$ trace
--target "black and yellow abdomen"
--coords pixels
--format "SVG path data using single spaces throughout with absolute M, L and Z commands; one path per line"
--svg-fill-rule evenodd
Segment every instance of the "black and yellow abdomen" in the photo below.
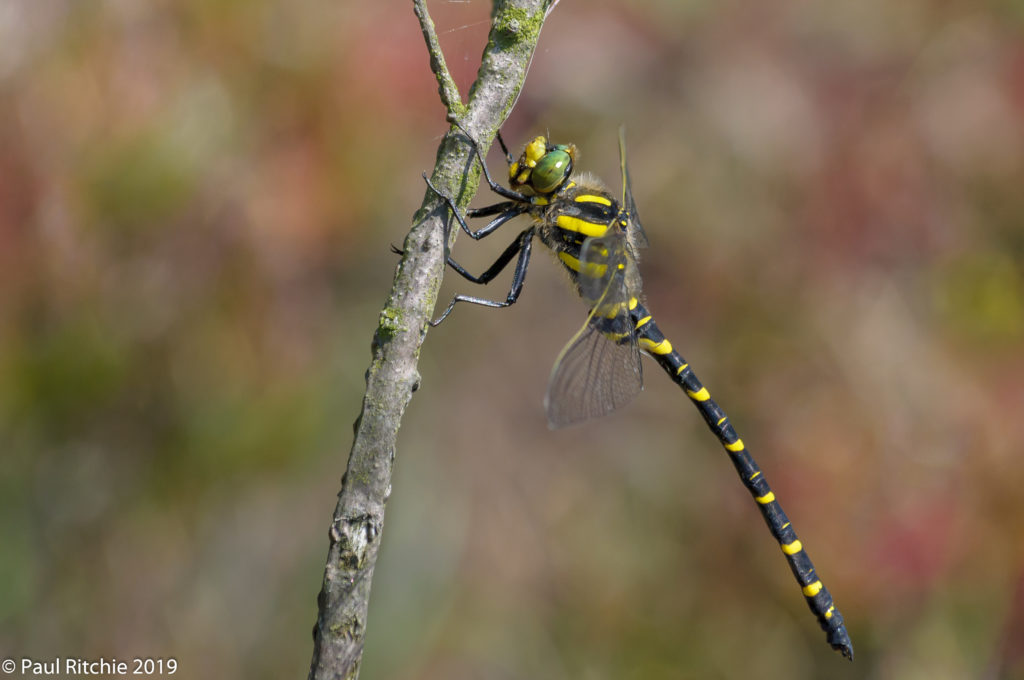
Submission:
M 646 308 L 641 303 L 629 308 L 640 348 L 651 356 L 684 391 L 724 447 L 744 485 L 750 493 L 786 559 L 810 609 L 827 635 L 829 644 L 848 658 L 853 658 L 852 645 L 841 615 L 835 606 L 831 595 L 817 575 L 813 564 L 764 475 L 729 421 L 727 416 L 695 374 L 692 368 L 665 337 Z

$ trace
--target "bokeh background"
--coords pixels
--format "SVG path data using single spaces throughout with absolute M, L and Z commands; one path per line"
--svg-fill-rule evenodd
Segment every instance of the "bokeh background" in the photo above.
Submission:
M 553 260 L 538 256 L 519 304 L 503 312 L 465 307 L 425 338 L 421 386 L 405 416 L 374 587 L 363 679 L 553 678 L 1022 678 L 1024 666 L 1024 7 L 1020 1 L 562 2 L 544 28 L 529 78 L 504 133 L 513 146 L 542 131 L 581 146 L 581 164 L 618 187 L 616 129 L 626 125 L 635 193 L 652 246 L 642 265 L 649 307 L 730 415 L 769 477 L 847 620 L 858 656 L 852 665 L 830 651 L 732 467 L 687 400 L 648 361 L 646 391 L 624 411 L 585 427 L 548 432 L 540 403 L 552 361 L 584 316 Z M 403 240 L 446 125 L 411 4 L 265 0 L 41 1 L 0 3 L 0 657 L 175 657 L 185 678 L 304 678 L 331 517 L 362 394 L 370 342 L 397 263 L 388 246 Z M 466 94 L 486 40 L 489 2 L 431 2 L 449 64 Z M 460 239 L 454 254 L 479 272 L 514 237 L 511 225 L 483 243 Z M 443 299 L 468 285 L 448 276 Z M 486 292 L 503 298 L 507 277 Z

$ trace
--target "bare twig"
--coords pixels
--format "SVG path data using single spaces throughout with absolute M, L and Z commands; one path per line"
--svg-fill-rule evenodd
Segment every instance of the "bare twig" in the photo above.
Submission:
M 458 88 L 448 69 L 436 34 L 434 25 L 426 6 L 426 0 L 414 0 L 414 10 L 419 21 L 429 52 L 431 69 L 434 73 L 439 85 L 439 96 L 449 113 L 461 114 L 464 108 Z
M 387 302 L 382 310 L 372 344 L 372 360 L 366 375 L 367 387 L 337 505 L 329 532 L 330 544 L 314 633 L 314 649 L 309 678 L 313 680 L 357 678 L 361 661 L 372 575 L 379 547 L 386 501 L 390 493 L 396 438 L 403 412 L 420 382 L 416 363 L 444 272 L 445 255 L 458 230 L 449 230 L 449 243 L 444 242 L 447 208 L 429 190 L 413 221 Z M 507 0 L 496 4 L 488 43 L 468 105 L 463 105 L 440 50 L 424 0 L 413 0 L 449 119 L 457 119 L 486 149 L 513 106 L 524 81 L 546 13 L 553 4 L 552 0 Z M 480 170 L 470 164 L 470 145 L 450 131 L 441 142 L 433 174 L 434 184 L 465 205 L 476 191 Z

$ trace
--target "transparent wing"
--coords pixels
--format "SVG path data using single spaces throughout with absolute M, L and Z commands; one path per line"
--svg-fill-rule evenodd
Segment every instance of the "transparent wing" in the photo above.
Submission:
M 609 230 L 608 235 L 601 237 L 592 237 L 585 240 L 581 247 L 580 260 L 580 268 L 577 274 L 577 280 L 581 296 L 587 304 L 596 310 L 598 315 L 612 318 L 618 314 L 618 307 L 628 304 L 630 298 L 638 293 L 641 287 L 640 276 L 634 259 L 622 232 Z
M 553 367 L 545 402 L 550 427 L 555 428 L 605 415 L 627 403 L 642 389 L 642 367 L 635 331 L 629 313 L 632 285 L 639 283 L 635 265 L 628 252 L 623 237 L 588 238 L 581 247 L 581 265 L 578 278 L 582 297 L 591 305 L 591 311 L 582 327 L 562 350 Z
M 637 208 L 631 190 L 631 183 L 626 160 L 625 133 L 624 126 L 619 128 L 619 144 L 623 191 L 622 204 L 626 209 L 629 215 L 629 223 L 628 236 L 630 245 L 633 249 L 646 248 L 649 243 L 640 221 Z
M 646 246 L 647 241 L 636 215 L 625 162 L 624 136 L 620 131 L 620 151 L 623 175 L 623 204 L 629 212 L 629 223 L 626 229 L 610 228 L 605 236 L 588 238 L 581 244 L 579 269 L 576 276 L 581 296 L 591 308 L 587 321 L 563 349 L 556 361 L 549 382 L 545 405 L 550 427 L 556 428 L 605 415 L 629 402 L 642 388 L 642 365 L 634 327 L 629 313 L 631 305 L 640 292 L 642 285 L 633 248 Z
M 585 324 L 562 350 L 553 369 L 544 401 L 550 427 L 558 428 L 605 415 L 629 402 L 642 388 L 642 374 L 641 357 L 628 313 L 613 319 L 598 316 L 592 311 Z

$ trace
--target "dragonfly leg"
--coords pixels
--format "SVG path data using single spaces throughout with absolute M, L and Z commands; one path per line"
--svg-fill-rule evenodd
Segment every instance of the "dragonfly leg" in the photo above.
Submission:
M 505 201 L 486 207 L 471 209 L 466 212 L 466 217 L 477 217 L 498 215 L 483 227 L 475 231 L 469 227 L 464 217 L 457 207 L 453 199 L 436 188 L 424 172 L 423 176 L 429 188 L 446 202 L 460 226 L 469 236 L 475 240 L 481 239 L 492 233 L 505 223 L 524 213 L 529 209 L 529 205 L 517 204 L 511 201 Z
M 530 227 L 522 232 L 506 249 L 485 272 L 478 276 L 472 275 L 451 257 L 447 257 L 447 264 L 453 268 L 458 274 L 469 281 L 478 284 L 487 284 L 503 271 L 513 257 L 522 252 L 525 237 L 528 243 L 534 233 L 534 228 Z
M 518 257 L 510 289 L 504 301 L 496 301 L 461 294 L 454 296 L 444 312 L 436 319 L 430 322 L 431 326 L 437 326 L 448 316 L 458 302 L 467 302 L 487 307 L 498 308 L 508 307 L 517 301 L 521 293 L 532 250 L 532 240 L 535 233 L 534 227 L 530 227 L 522 232 L 517 238 L 481 276 L 475 277 L 449 257 L 447 261 L 461 276 L 475 283 L 486 284 L 501 272 L 518 253 Z
M 454 121 L 453 123 L 469 140 L 481 164 L 484 176 L 491 190 L 503 197 L 512 201 L 530 203 L 530 198 L 518 192 L 509 189 L 497 183 L 491 176 L 488 169 L 482 152 L 477 142 L 469 132 L 458 122 Z M 512 159 L 502 140 L 501 144 L 503 151 L 508 159 Z
M 496 138 L 505 157 L 506 161 L 509 166 L 515 161 L 512 155 L 509 151 L 502 137 L 500 130 L 496 134 Z

